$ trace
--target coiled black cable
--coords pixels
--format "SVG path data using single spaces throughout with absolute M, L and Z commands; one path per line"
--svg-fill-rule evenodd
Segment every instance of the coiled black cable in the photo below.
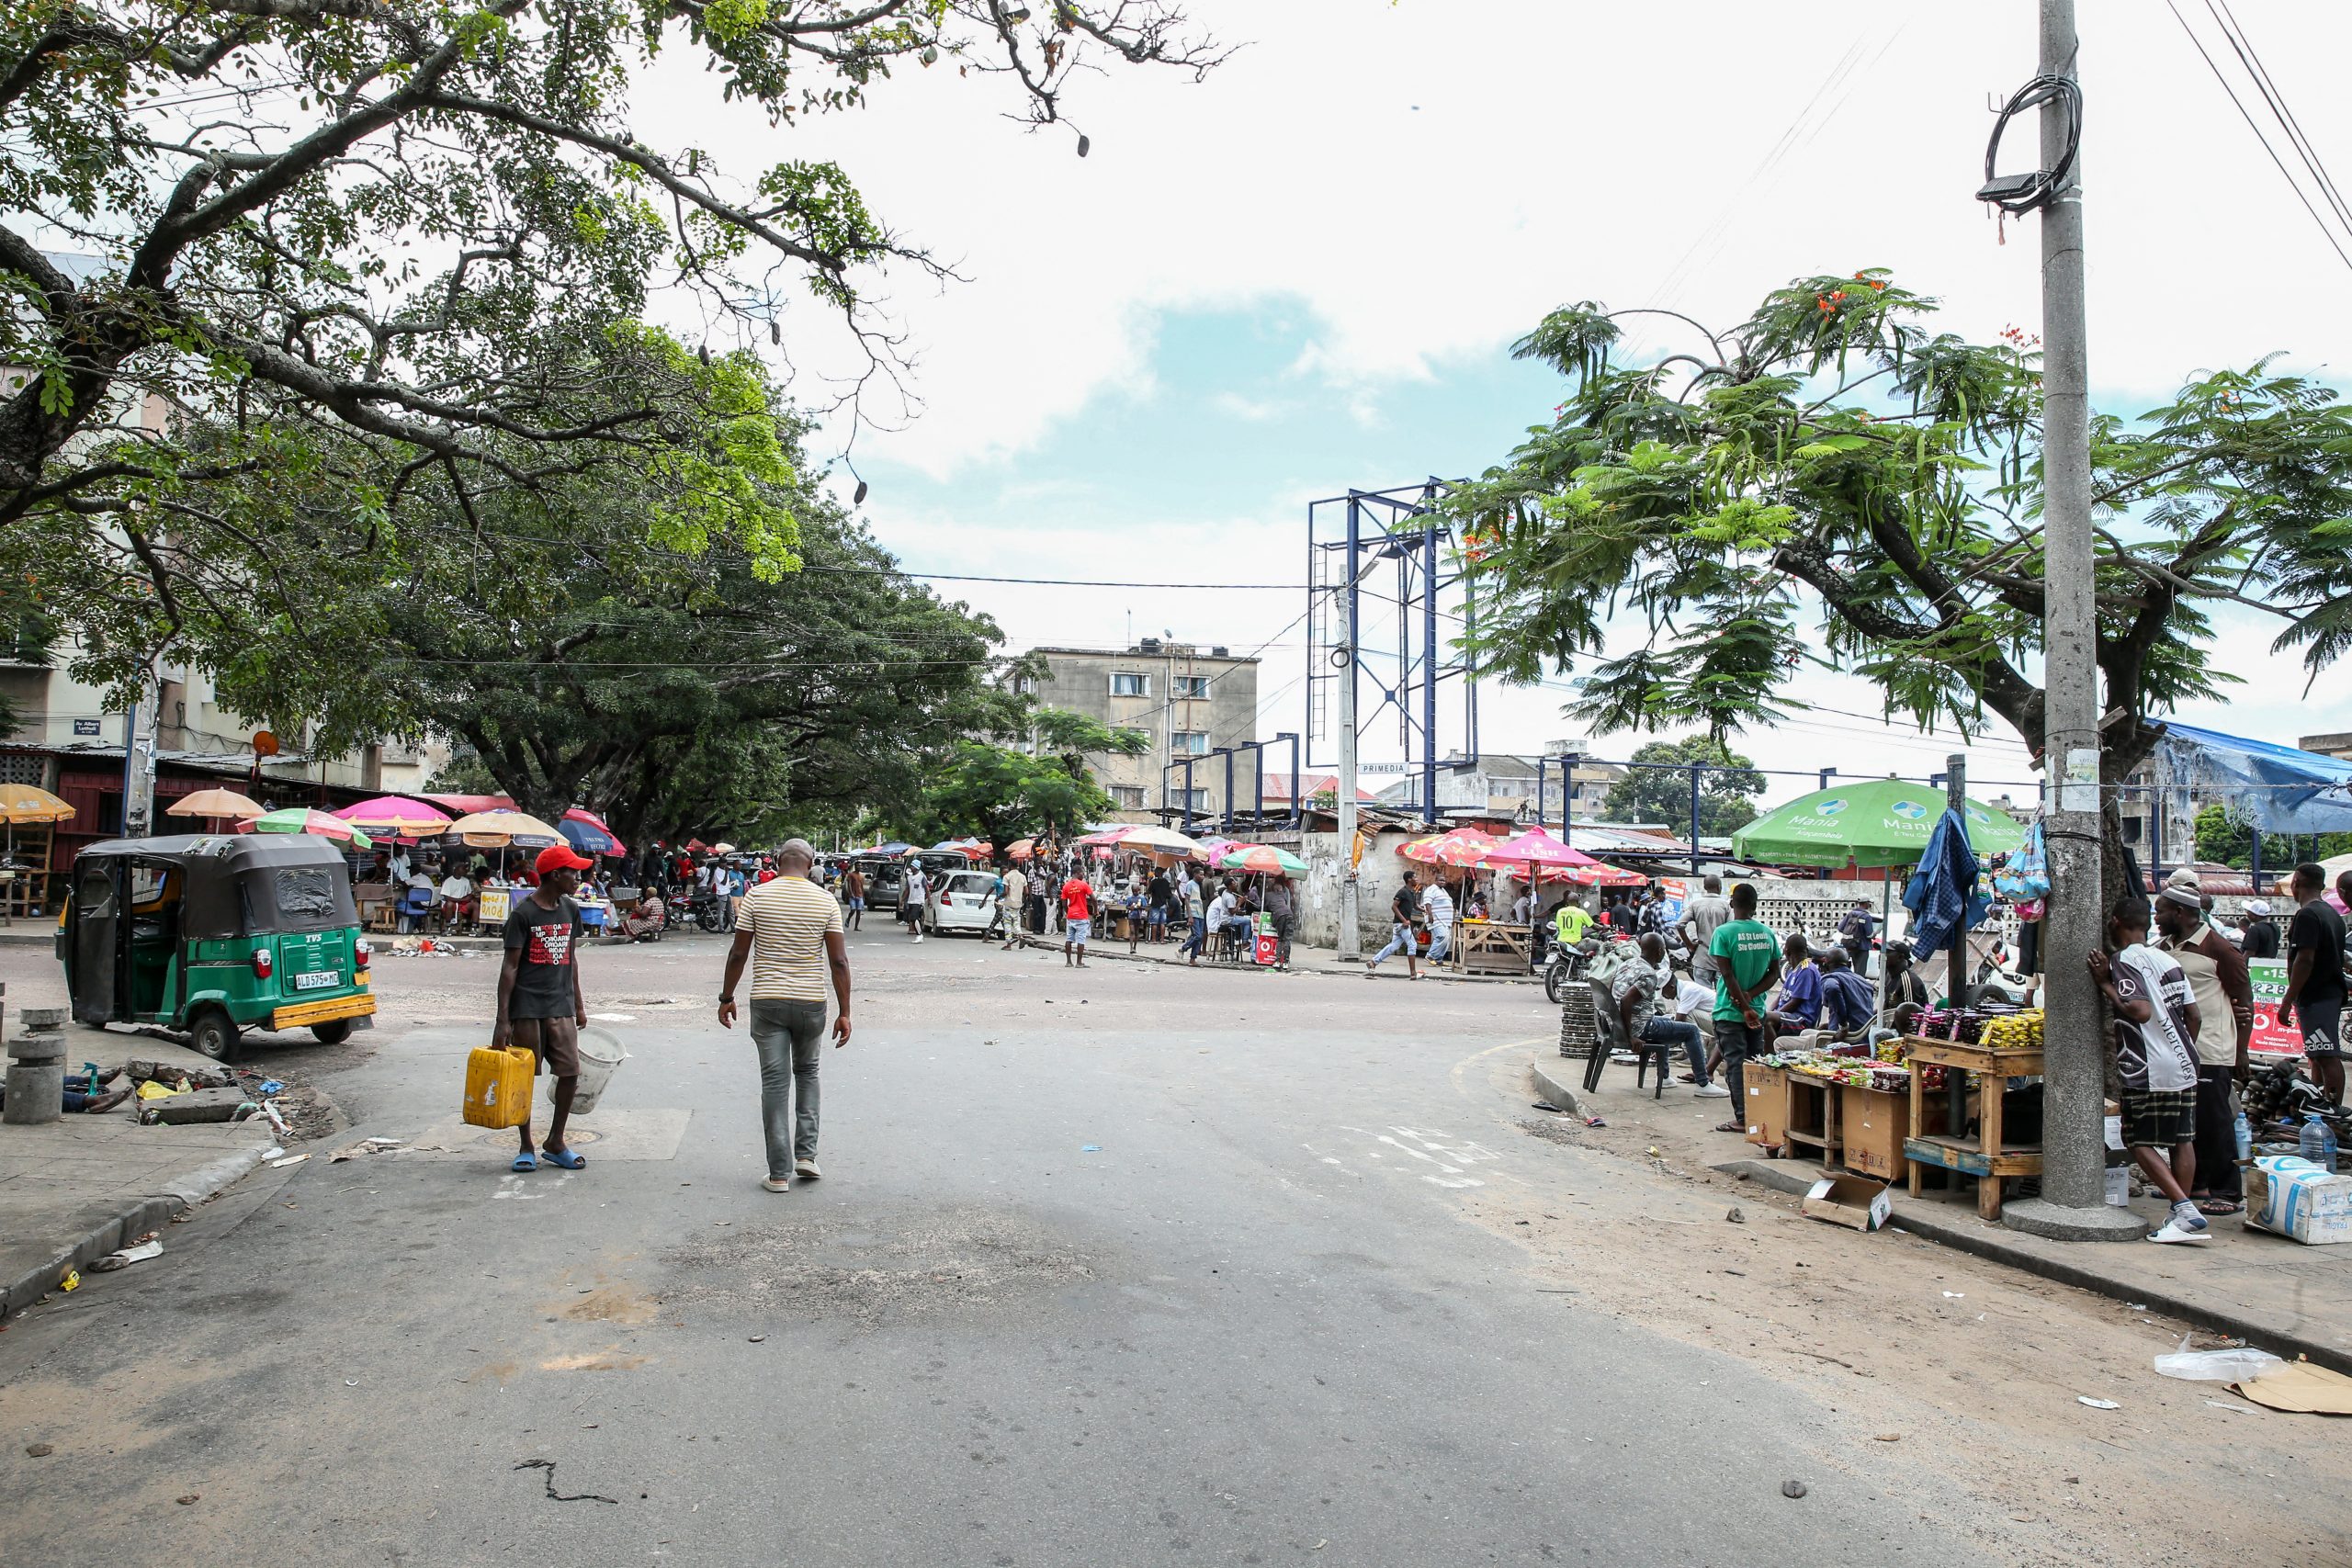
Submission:
M 2014 215 L 2045 207 L 2064 187 L 2076 159 L 2082 127 L 2082 97 L 2079 86 L 2071 77 L 2041 74 L 2023 85 L 2002 109 L 1988 142 L 1984 163 L 1984 182 L 1976 197 Z M 1998 177 L 1995 170 L 2003 134 L 2011 118 L 2026 109 L 2036 108 L 2053 98 L 2064 100 L 2069 118 L 2064 152 L 2054 169 Z

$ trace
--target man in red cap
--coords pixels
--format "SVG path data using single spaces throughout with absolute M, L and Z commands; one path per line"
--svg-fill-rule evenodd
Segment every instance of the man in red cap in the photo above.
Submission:
M 553 1077 L 552 1118 L 542 1153 L 548 1161 L 568 1171 L 582 1168 L 585 1159 L 565 1147 L 565 1132 L 581 1067 L 577 1031 L 587 1023 L 584 998 L 577 980 L 576 954 L 582 922 L 579 908 L 571 896 L 579 886 L 579 874 L 594 863 L 561 843 L 541 851 L 534 864 L 538 883 L 528 897 L 514 899 L 503 929 L 504 957 L 499 979 L 492 1049 L 515 1046 L 534 1052 L 538 1068 Z M 537 1168 L 528 1120 L 519 1126 L 520 1150 L 510 1168 L 520 1172 Z

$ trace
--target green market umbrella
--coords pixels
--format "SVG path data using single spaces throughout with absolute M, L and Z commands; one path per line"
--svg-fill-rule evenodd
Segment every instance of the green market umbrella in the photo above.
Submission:
M 1947 804 L 1943 791 L 1899 780 L 1878 780 L 1813 793 L 1784 804 L 1733 833 L 1734 857 L 1748 862 L 1837 868 L 1851 862 L 1860 868 L 1878 868 L 1917 864 Z M 1980 857 L 2023 849 L 2025 830 L 2003 811 L 1972 799 L 1964 802 L 1963 815 L 1973 850 Z
M 273 812 L 253 819 L 248 825 L 251 831 L 271 833 L 306 833 L 346 842 L 356 849 L 364 851 L 373 847 L 369 836 L 351 823 L 326 813 L 305 807 L 292 807 Z

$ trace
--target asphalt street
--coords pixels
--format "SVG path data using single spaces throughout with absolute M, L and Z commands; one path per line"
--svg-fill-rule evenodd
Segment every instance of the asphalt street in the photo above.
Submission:
M 0 1335 L 1 1562 L 38 1563 L 609 1563 L 679 1560 L 701 1564 L 1525 1563 L 1975 1562 L 2033 1559 L 1983 1502 L 1919 1475 L 1892 1495 L 1831 1392 L 1580 1303 L 1575 1280 L 1492 1217 L 1498 1193 L 1538 1209 L 1565 1179 L 1560 1148 L 1498 1127 L 1495 1072 L 1556 1028 L 1537 990 L 1090 964 L 872 930 L 851 938 L 860 987 L 854 1042 L 824 1059 L 822 1182 L 763 1192 L 752 1052 L 711 1014 L 721 947 L 707 938 L 582 955 L 590 1007 L 632 1054 L 577 1140 L 586 1170 L 508 1173 L 509 1134 L 456 1123 L 463 1051 L 486 1038 L 491 959 L 382 960 L 383 1024 L 338 1054 L 312 1044 L 262 1048 L 324 1087 L 364 1134 L 401 1138 L 401 1151 L 263 1171 L 172 1231 L 165 1258 L 90 1283 Z

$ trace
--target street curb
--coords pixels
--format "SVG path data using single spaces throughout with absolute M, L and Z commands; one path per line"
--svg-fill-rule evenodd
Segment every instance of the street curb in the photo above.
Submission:
M 1579 1118 L 1585 1118 L 1592 1114 L 1577 1089 L 1554 1077 L 1540 1055 L 1531 1060 L 1530 1072 L 1539 1097 Z
M 2006 1230 L 1937 1213 L 1934 1204 L 1895 1201 L 1890 1224 L 1979 1258 L 2013 1266 L 2040 1276 L 2131 1304 L 2141 1305 L 2291 1359 L 2298 1357 L 2352 1376 L 2352 1353 L 2188 1296 L 2170 1293 L 2162 1286 L 2123 1283 L 2059 1258 L 2046 1257 L 2008 1243 Z M 1776 1190 L 1802 1196 L 1815 1179 L 1772 1160 L 1743 1158 L 1712 1166 L 1716 1172 L 1736 1178 L 1744 1175 Z
M 52 1257 L 0 1285 L 0 1320 L 17 1314 L 52 1292 L 66 1270 L 85 1266 L 149 1233 L 165 1228 L 176 1213 L 201 1204 L 258 1168 L 273 1145 L 260 1143 L 216 1159 L 169 1183 L 164 1194 L 123 1201 L 113 1213 L 58 1247 Z

